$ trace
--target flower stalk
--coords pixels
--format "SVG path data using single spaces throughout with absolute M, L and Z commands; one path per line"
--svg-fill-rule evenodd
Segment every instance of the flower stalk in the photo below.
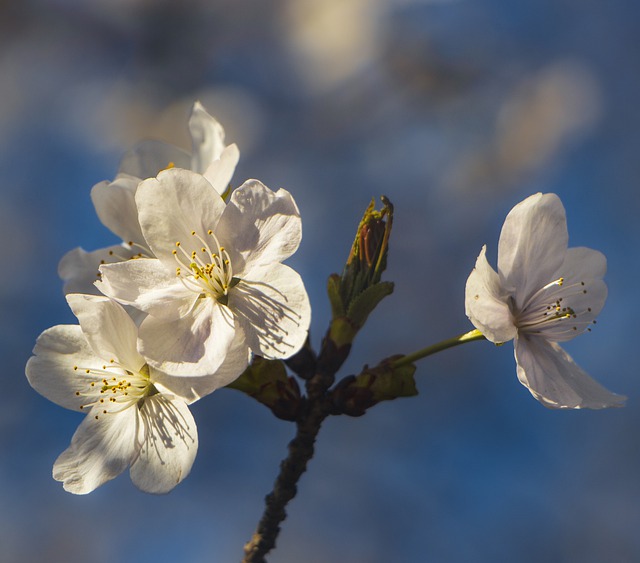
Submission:
M 422 349 L 411 354 L 404 356 L 393 362 L 393 367 L 396 368 L 412 364 L 421 359 L 439 352 L 468 342 L 485 339 L 485 337 L 479 330 L 476 329 L 452 338 L 444 340 L 440 342 Z

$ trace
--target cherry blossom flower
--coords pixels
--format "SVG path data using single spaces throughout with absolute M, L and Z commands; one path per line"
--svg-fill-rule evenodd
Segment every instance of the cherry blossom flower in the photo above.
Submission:
M 603 280 L 606 269 L 606 259 L 600 252 L 586 248 L 568 248 L 568 236 L 565 211 L 559 198 L 554 194 L 537 193 L 518 204 L 509 213 L 502 228 L 498 249 L 498 272 L 494 271 L 486 259 L 486 245 L 482 249 L 466 285 L 466 314 L 474 325 L 490 342 L 501 343 L 514 339 L 518 378 L 543 405 L 553 408 L 589 408 L 596 409 L 624 405 L 625 397 L 610 392 L 586 374 L 558 344 L 591 329 L 606 300 L 607 287 Z
M 140 184 L 136 194 L 140 225 L 145 238 L 156 259 L 136 260 L 101 266 L 102 282 L 96 283 L 100 291 L 124 304 L 137 308 L 148 314 L 140 326 L 141 350 L 151 365 L 167 373 L 202 375 L 215 372 L 224 359 L 229 346 L 239 333 L 253 353 L 269 359 L 289 357 L 304 344 L 310 321 L 310 304 L 302 281 L 297 272 L 280 263 L 294 253 L 301 241 L 301 223 L 298 209 L 291 195 L 283 189 L 273 192 L 257 180 L 249 180 L 235 190 L 227 204 L 204 176 L 186 170 L 170 169 Z M 238 375 L 247 366 L 245 362 L 237 365 Z
M 77 494 L 86 494 L 120 474 L 129 466 L 132 481 L 141 490 L 152 493 L 167 493 L 189 474 L 197 452 L 198 440 L 196 425 L 187 405 L 218 387 L 228 384 L 237 376 L 224 365 L 214 375 L 207 378 L 173 378 L 151 367 L 137 349 L 138 328 L 120 305 L 105 297 L 71 294 L 67 299 L 81 325 L 56 325 L 40 334 L 26 368 L 26 375 L 31 386 L 45 397 L 63 407 L 88 413 L 72 438 L 70 446 L 54 461 L 53 478 L 63 483 L 65 490 Z M 228 356 L 234 364 L 233 355 L 246 353 L 242 346 L 234 346 Z
M 64 293 L 97 293 L 94 283 L 99 277 L 98 269 L 101 264 L 119 262 L 124 260 L 153 256 L 141 232 L 135 202 L 135 193 L 139 184 L 143 179 L 155 177 L 161 170 L 173 167 L 190 169 L 203 174 L 220 194 L 227 190 L 239 158 L 239 153 L 235 144 L 226 146 L 224 142 L 224 129 L 204 108 L 199 102 L 195 102 L 188 123 L 192 141 L 192 151 L 190 152 L 160 141 L 144 141 L 125 154 L 116 178 L 112 181 L 104 181 L 97 184 L 91 189 L 91 198 L 100 221 L 122 240 L 122 244 L 88 252 L 81 248 L 76 248 L 67 253 L 60 261 L 58 271 L 60 276 L 65 282 Z

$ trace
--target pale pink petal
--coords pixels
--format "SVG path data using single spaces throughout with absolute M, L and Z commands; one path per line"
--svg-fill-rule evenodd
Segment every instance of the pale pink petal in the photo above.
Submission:
M 147 247 L 139 225 L 137 208 L 135 202 L 135 192 L 140 181 L 139 178 L 121 174 L 112 182 L 105 181 L 95 185 L 91 191 L 91 197 L 98 216 L 102 223 L 126 243 L 134 243 L 143 247 L 134 246 L 135 252 L 146 251 Z
M 599 384 L 578 366 L 573 360 L 558 344 L 536 336 L 522 335 L 515 341 L 515 353 L 518 377 L 521 383 L 528 388 L 536 399 L 549 408 L 567 408 L 576 409 L 583 408 L 598 409 L 624 406 L 626 397 L 612 393 Z
M 196 101 L 193 106 L 191 115 L 188 123 L 192 139 L 193 154 L 190 169 L 201 174 L 206 170 L 213 161 L 219 159 L 225 147 L 224 140 L 225 135 L 224 130 L 220 123 L 207 112 L 199 101 Z
M 143 424 L 142 445 L 138 456 L 130 470 L 131 481 L 142 491 L 155 494 L 161 494 L 169 492 L 189 474 L 198 449 L 198 438 L 196 424 L 185 402 L 177 398 L 170 398 L 158 393 L 145 399 L 139 413 Z
M 237 316 L 246 336 L 248 345 L 255 354 L 271 359 L 289 357 L 299 350 L 307 338 L 311 314 L 310 304 L 301 276 L 287 266 L 277 263 L 261 269 L 255 268 L 248 272 L 246 277 L 229 292 L 229 306 Z
M 239 159 L 239 152 L 236 145 L 232 144 L 223 151 L 219 159 L 213 161 L 206 170 L 203 175 L 209 181 L 216 191 L 222 195 L 228 188 Z
M 101 267 L 102 281 L 96 283 L 97 288 L 104 294 L 124 304 L 133 306 L 152 315 L 165 319 L 175 319 L 185 315 L 192 309 L 194 303 L 198 295 L 185 287 L 176 276 L 174 271 L 169 271 L 158 259 L 137 259 Z
M 234 339 L 227 352 L 223 363 L 214 372 L 199 376 L 172 376 L 151 368 L 151 376 L 157 388 L 163 393 L 177 395 L 182 398 L 189 404 L 234 381 L 247 367 L 251 359 L 251 353 L 249 349 L 243 331 L 237 330 Z
M 562 277 L 566 280 L 572 282 L 584 281 L 590 279 L 602 279 L 606 273 L 607 267 L 607 261 L 605 256 L 599 251 L 583 247 L 574 247 L 568 249 L 564 261 L 554 277 Z
M 179 242 L 189 255 L 193 250 L 200 252 L 202 244 L 197 237 L 207 238 L 207 230 L 214 230 L 226 206 L 220 195 L 203 176 L 186 170 L 172 169 L 163 172 L 155 179 L 150 179 L 140 184 L 136 193 L 136 202 L 138 207 L 140 224 L 146 240 L 156 257 L 163 261 L 167 268 L 174 272 L 177 265 L 173 251 L 179 249 L 175 244 Z
M 509 297 L 501 286 L 498 275 L 489 264 L 486 258 L 486 246 L 483 246 L 474 268 L 467 281 L 465 291 L 465 302 L 466 314 L 477 329 L 491 342 L 500 343 L 513 339 L 516 334 L 516 329 L 508 302 Z
M 234 271 L 240 275 L 254 267 L 280 262 L 292 255 L 298 248 L 302 235 L 299 211 L 291 195 L 283 189 L 274 192 L 256 180 L 249 180 L 233 192 L 230 200 L 224 211 L 216 233 L 222 243 L 228 250 L 233 249 L 232 260 Z
M 565 211 L 560 199 L 554 194 L 544 194 L 538 193 L 526 199 L 514 207 L 507 216 L 501 232 L 498 250 L 498 269 L 501 284 L 505 289 L 514 292 L 515 306 L 519 311 L 536 291 L 553 281 L 553 276 L 564 261 L 568 243 L 568 236 Z
M 142 427 L 138 414 L 138 409 L 134 407 L 126 409 L 116 414 L 103 414 L 99 407 L 94 407 L 75 432 L 70 445 L 55 461 L 53 469 L 53 479 L 62 482 L 66 491 L 76 494 L 86 494 L 122 473 L 137 457 L 142 436 Z
M 203 298 L 198 301 L 191 312 L 180 319 L 168 321 L 149 316 L 142 322 L 139 332 L 139 350 L 147 359 L 149 365 L 161 371 L 173 375 L 199 376 L 215 373 L 224 361 L 227 353 L 233 342 L 236 329 L 233 316 L 227 307 L 221 305 L 211 298 Z
M 75 294 L 69 294 L 66 299 L 79 321 L 85 337 L 97 356 L 102 358 L 106 361 L 113 359 L 119 363 L 122 367 L 131 371 L 139 371 L 145 363 L 144 358 L 138 353 L 137 346 L 138 330 L 134 322 L 120 304 L 106 297 Z
M 76 293 L 99 294 L 99 290 L 94 285 L 100 278 L 99 266 L 103 264 L 119 262 L 131 256 L 132 252 L 121 245 L 115 245 L 110 247 L 88 252 L 80 248 L 76 248 L 66 253 L 59 262 L 58 269 L 58 274 L 64 282 L 64 293 Z
M 90 390 L 89 383 L 85 378 L 85 369 L 101 369 L 105 360 L 96 356 L 78 325 L 58 325 L 46 330 L 38 337 L 33 351 L 34 355 L 28 361 L 26 367 L 26 376 L 31 386 L 39 393 L 51 401 L 63 407 L 73 410 L 81 410 L 80 407 L 93 401 L 75 393 L 84 393 Z
M 562 298 L 559 308 L 555 308 L 553 300 L 560 297 L 552 296 L 549 300 L 543 303 L 538 309 L 537 325 L 527 328 L 527 332 L 535 332 L 547 339 L 558 341 L 568 341 L 592 327 L 597 316 L 604 305 L 607 295 L 607 287 L 603 280 L 597 279 L 592 279 L 586 282 L 573 285 L 566 281 L 560 291 L 555 293 Z M 529 312 L 521 322 L 526 322 L 535 317 Z M 538 322 L 543 318 L 545 322 Z

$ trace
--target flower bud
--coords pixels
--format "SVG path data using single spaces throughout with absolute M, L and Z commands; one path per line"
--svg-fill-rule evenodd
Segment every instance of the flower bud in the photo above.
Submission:
M 389 241 L 393 219 L 393 206 L 387 198 L 382 195 L 383 208 L 376 211 L 374 199 L 368 206 L 360 223 L 347 261 L 341 276 L 334 274 L 329 278 L 328 292 L 331 303 L 333 316 L 332 325 L 329 332 L 329 337 L 338 349 L 351 344 L 355 335 L 364 325 L 369 315 L 384 297 L 392 293 L 394 285 L 390 282 L 381 282 L 381 276 L 386 267 Z

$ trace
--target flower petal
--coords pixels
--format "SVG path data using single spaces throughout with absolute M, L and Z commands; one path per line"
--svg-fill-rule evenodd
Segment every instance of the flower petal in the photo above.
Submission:
M 91 198 L 99 218 L 102 223 L 125 242 L 132 242 L 147 248 L 138 220 L 138 214 L 135 202 L 135 192 L 141 179 L 120 173 L 113 182 L 104 181 L 95 185 L 91 191 Z M 136 247 L 136 252 L 140 251 Z
M 120 305 L 114 301 L 106 297 L 75 294 L 69 294 L 66 299 L 78 319 L 83 332 L 89 344 L 97 356 L 107 361 L 114 358 L 123 367 L 132 371 L 139 371 L 146 362 L 144 358 L 138 353 L 137 346 L 138 331 L 134 322 Z
M 104 364 L 104 360 L 96 356 L 86 339 L 79 325 L 58 325 L 46 330 L 38 337 L 33 351 L 34 355 L 28 361 L 26 367 L 26 376 L 31 386 L 44 397 L 61 406 L 73 410 L 79 410 L 82 405 L 87 403 L 87 396 L 77 396 L 76 392 L 85 390 L 88 385 L 82 381 L 82 373 L 73 368 L 80 365 L 82 369 L 99 369 Z
M 481 331 L 488 340 L 495 343 L 501 343 L 513 339 L 516 335 L 516 329 L 508 303 L 509 296 L 501 286 L 498 275 L 489 264 L 486 258 L 486 244 L 482 249 L 477 259 L 476 264 L 467 281 L 465 291 L 465 302 L 466 314 L 477 329 Z
M 142 436 L 142 425 L 138 417 L 138 408 L 128 408 L 116 414 L 102 415 L 99 407 L 94 407 L 75 432 L 70 445 L 56 460 L 53 467 L 53 479 L 63 482 L 66 491 L 76 494 L 87 494 L 107 481 L 116 477 L 134 461 L 138 453 Z
M 290 357 L 302 347 L 308 335 L 311 313 L 310 303 L 301 277 L 289 267 L 281 264 L 273 264 L 271 267 L 251 270 L 250 276 L 236 285 L 229 294 L 229 307 L 235 312 L 247 338 L 248 345 L 254 353 L 269 359 L 284 358 Z
M 119 262 L 123 260 L 123 255 L 128 257 L 129 251 L 121 245 L 115 245 L 110 247 L 88 252 L 81 248 L 76 248 L 66 253 L 59 262 L 58 269 L 58 274 L 64 282 L 64 294 L 75 293 L 100 294 L 94 283 L 100 279 L 99 267 L 103 264 Z
M 599 251 L 583 247 L 574 247 L 568 249 L 563 263 L 557 273 L 557 277 L 564 277 L 566 281 L 576 282 L 594 279 L 602 279 L 606 273 L 607 267 L 607 261 L 605 256 Z
M 151 377 L 159 391 L 164 393 L 177 395 L 185 400 L 189 404 L 232 382 L 240 376 L 251 360 L 251 353 L 247 345 L 245 337 L 242 331 L 238 330 L 222 364 L 214 372 L 201 376 L 172 376 L 151 368 Z
M 535 398 L 545 406 L 551 408 L 570 408 L 574 409 L 585 408 L 596 409 L 625 406 L 626 397 L 612 393 L 603 387 L 582 370 L 564 350 L 556 342 L 548 342 L 543 338 L 525 335 L 516 339 L 515 350 L 518 377 L 521 383 L 528 388 Z
M 206 237 L 207 230 L 215 228 L 226 206 L 222 198 L 204 177 L 187 170 L 171 169 L 163 172 L 155 179 L 150 179 L 140 184 L 136 193 L 136 199 L 142 231 L 152 251 L 171 271 L 175 273 L 176 262 L 173 254 L 177 241 L 182 244 L 185 251 L 200 250 L 201 243 L 190 233 L 194 232 L 201 237 Z
M 130 474 L 132 481 L 138 488 L 147 493 L 160 494 L 169 492 L 189 474 L 198 449 L 198 439 L 196 423 L 186 404 L 181 399 L 167 397 L 161 394 L 156 394 L 145 399 L 140 413 L 144 429 L 143 440 L 139 455 L 131 467 Z
M 218 193 L 223 194 L 228 188 L 239 159 L 239 152 L 236 145 L 232 144 L 223 151 L 219 159 L 213 161 L 206 170 L 203 175 L 208 180 Z
M 207 112 L 199 101 L 196 101 L 193 106 L 191 115 L 188 124 L 192 139 L 193 154 L 190 169 L 201 174 L 205 172 L 211 163 L 215 160 L 219 159 L 225 147 L 224 140 L 225 135 L 224 130 L 220 123 Z
M 231 248 L 242 256 L 241 262 L 236 255 L 232 255 L 233 270 L 239 274 L 249 271 L 254 266 L 267 265 L 285 260 L 295 252 L 300 244 L 302 233 L 299 211 L 291 195 L 283 189 L 274 192 L 256 180 L 250 180 L 234 191 L 220 221 L 216 233 L 227 249 Z
M 185 288 L 178 278 L 171 272 L 157 259 L 138 259 L 100 267 L 102 281 L 96 283 L 96 287 L 104 294 L 124 304 L 131 305 L 157 317 L 170 320 L 183 316 L 190 311 L 197 297 L 195 293 Z
M 571 340 L 591 327 L 603 307 L 606 300 L 608 290 L 604 281 L 593 279 L 582 284 L 569 284 L 566 279 L 563 287 L 564 291 L 556 293 L 562 297 L 561 305 L 562 309 L 557 313 L 562 316 L 556 321 L 539 324 L 539 334 L 548 340 L 563 341 Z
M 515 305 L 517 309 L 521 309 L 525 302 L 538 290 L 554 280 L 553 276 L 564 261 L 568 243 L 568 235 L 565 211 L 560 199 L 554 194 L 544 194 L 538 193 L 524 200 L 512 209 L 505 220 L 500 237 L 498 251 L 498 269 L 502 287 L 514 291 Z
M 120 164 L 119 170 L 119 174 L 127 174 L 139 178 L 139 180 L 156 177 L 161 171 L 171 167 L 183 168 L 188 169 L 191 164 L 191 155 L 186 151 L 174 146 L 161 141 L 155 141 L 151 140 L 142 142 L 126 153 Z
M 215 373 L 224 361 L 228 351 L 233 342 L 236 329 L 233 317 L 228 308 L 221 305 L 211 298 L 205 298 L 197 301 L 192 311 L 180 319 L 168 321 L 149 316 L 142 322 L 139 332 L 139 341 L 140 351 L 147 359 L 149 365 L 163 372 L 174 375 L 201 376 Z

